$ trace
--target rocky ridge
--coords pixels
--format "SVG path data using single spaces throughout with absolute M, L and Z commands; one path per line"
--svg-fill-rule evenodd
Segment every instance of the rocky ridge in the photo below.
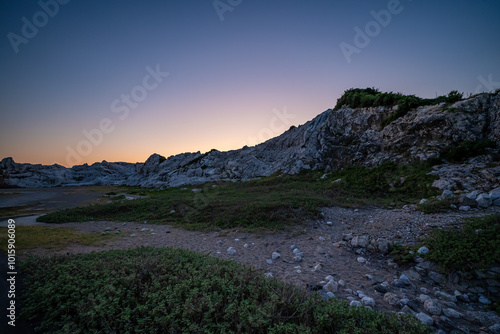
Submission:
M 166 159 L 157 154 L 151 155 L 145 163 L 110 163 L 105 161 L 89 165 L 82 165 L 68 168 L 58 165 L 49 166 L 17 163 L 11 158 L 5 158 L 0 163 L 0 183 L 6 186 L 33 187 L 44 187 L 74 185 L 127 185 L 162 188 L 216 181 L 243 181 L 270 175 L 277 171 L 293 175 L 304 169 L 323 169 L 327 172 L 352 164 L 372 167 L 388 161 L 400 163 L 406 163 L 438 158 L 442 149 L 467 141 L 479 141 L 490 140 L 500 143 L 500 94 L 483 94 L 447 106 L 444 102 L 438 105 L 418 107 L 384 127 L 383 123 L 398 107 L 351 108 L 344 106 L 337 110 L 329 109 L 303 125 L 291 128 L 281 135 L 255 146 L 224 152 L 213 150 L 203 154 L 199 152 L 179 154 Z M 473 159 L 464 165 L 439 165 L 435 172 L 441 179 L 434 185 L 441 189 L 471 191 L 478 189 L 485 193 L 499 186 L 500 167 L 497 150 L 491 149 L 482 160 Z

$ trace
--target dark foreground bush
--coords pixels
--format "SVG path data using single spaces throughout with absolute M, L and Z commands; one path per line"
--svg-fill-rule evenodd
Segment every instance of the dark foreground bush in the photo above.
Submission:
M 500 213 L 488 216 L 473 218 L 469 218 L 463 226 L 459 229 L 434 230 L 430 237 L 425 240 L 425 244 L 429 246 L 430 251 L 426 257 L 431 260 L 441 264 L 449 270 L 459 270 L 468 271 L 476 269 L 483 269 L 494 263 L 500 263 Z
M 231 261 L 225 261 L 183 250 L 151 248 L 140 248 L 132 250 L 106 252 L 48 258 L 28 258 L 21 267 L 28 273 L 25 284 L 27 290 L 24 310 L 22 316 L 38 323 L 38 331 L 44 333 L 368 333 L 427 333 L 428 329 L 412 317 L 379 313 L 364 308 L 350 307 L 344 302 L 332 301 L 328 302 L 295 287 L 270 279 L 265 279 L 261 273 Z

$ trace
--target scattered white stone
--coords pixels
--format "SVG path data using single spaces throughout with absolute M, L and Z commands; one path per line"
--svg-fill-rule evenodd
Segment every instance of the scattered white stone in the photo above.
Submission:
M 221 254 L 221 251 L 217 251 L 216 254 Z
M 424 309 L 428 312 L 433 315 L 440 315 L 442 311 L 441 305 L 436 301 L 431 299 L 429 299 L 424 302 Z
M 323 286 L 323 288 L 324 290 L 329 291 L 333 293 L 338 291 L 338 283 L 332 280 Z
M 336 183 L 341 182 L 341 178 L 340 178 L 338 179 L 337 179 L 331 182 L 332 183 Z
M 195 193 L 199 193 L 203 190 L 199 189 L 192 189 L 192 192 Z
M 491 206 L 492 202 L 488 194 L 480 194 L 476 199 L 477 202 L 479 207 L 484 208 Z
M 491 303 L 491 301 L 489 299 L 482 295 L 480 295 L 479 300 L 479 302 L 486 305 L 490 305 Z
M 299 268 L 296 272 L 300 274 L 302 272 Z
M 384 301 L 390 305 L 398 305 L 399 303 L 399 298 L 396 294 L 389 292 L 388 292 L 384 294 Z
M 170 213 L 171 214 L 176 213 L 176 211 L 175 210 L 171 210 Z
M 402 283 L 406 285 L 410 285 L 411 283 L 409 279 L 405 274 L 401 274 L 399 278 L 399 279 Z
M 431 292 L 429 290 L 424 287 L 420 288 L 420 290 L 423 294 L 427 295 Z
M 326 224 L 330 226 L 333 225 L 333 222 L 329 221 L 328 220 Z
M 270 265 L 274 263 L 273 262 L 271 259 L 267 259 L 266 262 L 266 263 Z
M 344 280 L 340 279 L 338 282 L 339 286 L 341 286 L 343 289 L 346 285 L 346 284 Z
M 320 236 L 319 239 L 321 241 L 325 241 L 326 239 L 324 237 Z
M 146 228 L 142 228 L 141 231 L 144 231 L 142 232 L 147 231 L 150 229 Z
M 330 281 L 334 280 L 334 277 L 331 275 L 329 275 L 325 277 L 325 279 L 327 282 Z
M 463 317 L 463 315 L 457 311 L 453 309 L 449 308 L 444 308 L 443 311 L 444 315 L 449 318 L 453 318 L 458 319 Z
M 233 240 L 237 242 L 241 239 L 236 238 L 236 239 Z
M 365 296 L 366 297 L 363 297 L 361 301 L 364 306 L 369 306 L 374 307 L 375 305 L 375 300 L 373 298 Z
M 425 246 L 423 246 L 419 248 L 417 252 L 420 254 L 427 254 L 429 252 L 429 248 Z
M 355 307 L 360 307 L 362 306 L 361 302 L 354 300 L 350 302 L 350 306 L 352 307 L 357 306 Z
M 297 247 L 296 245 L 292 245 L 291 244 L 290 249 L 294 250 L 298 248 Z
M 459 209 L 461 211 L 468 211 L 472 208 L 469 206 L 460 206 Z
M 248 248 L 250 246 L 248 244 L 244 244 L 244 248 Z
M 322 269 L 322 265 L 323 264 L 319 263 L 315 265 L 312 270 L 314 272 L 318 271 Z
M 492 190 L 489 194 L 490 199 L 493 201 L 498 200 L 496 199 L 500 199 L 500 190 Z
M 132 237 L 137 236 L 135 235 L 137 234 L 133 233 L 128 236 Z
M 424 198 L 422 199 L 421 199 L 419 203 L 420 205 L 424 204 L 428 202 L 428 199 Z
M 472 192 L 465 195 L 467 197 L 471 199 L 475 200 L 479 194 L 479 191 L 477 190 L 476 190 L 472 191 Z
M 358 257 L 357 260 L 359 263 L 365 263 L 366 261 L 366 259 L 362 257 Z
M 264 275 L 266 278 L 270 278 L 274 277 L 272 272 L 266 272 L 268 273 L 264 273 Z
M 434 322 L 433 318 L 426 314 L 422 312 L 421 312 L 416 315 L 416 316 L 423 324 L 428 326 L 432 326 Z
M 236 250 L 232 247 L 229 247 L 227 250 L 227 254 L 230 255 L 234 255 L 236 254 Z
M 439 291 L 438 291 L 434 294 L 438 297 L 440 297 L 447 300 L 451 302 L 457 302 L 457 297 L 453 295 L 451 295 L 447 293 Z
M 329 299 L 334 297 L 335 296 L 332 292 L 328 291 L 326 294 L 326 295 Z
M 441 195 L 442 198 L 451 198 L 455 197 L 454 193 L 450 190 L 444 190 Z

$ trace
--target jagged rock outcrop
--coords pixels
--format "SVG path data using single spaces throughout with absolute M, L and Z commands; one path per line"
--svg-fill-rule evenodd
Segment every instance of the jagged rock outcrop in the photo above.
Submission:
M 224 180 L 242 181 L 270 175 L 277 171 L 293 175 L 304 169 L 323 169 L 327 171 L 336 170 L 348 165 L 375 166 L 387 161 L 405 163 L 439 157 L 441 149 L 467 140 L 471 141 L 492 140 L 500 144 L 500 94 L 483 94 L 449 105 L 443 104 L 416 108 L 384 127 L 383 123 L 398 107 L 355 108 L 343 107 L 338 110 L 327 110 L 308 122 L 298 127 L 293 127 L 281 135 L 256 146 L 225 152 L 214 150 L 203 154 L 199 152 L 179 154 L 166 159 L 155 153 L 145 162 L 136 164 L 102 162 L 91 165 L 74 166 L 71 170 L 58 165 L 47 166 L 23 164 L 16 164 L 10 157 L 1 161 L 0 168 L 4 174 L 4 183 L 26 187 L 53 186 L 75 184 L 122 184 L 149 187 L 168 187 Z M 491 162 L 483 168 L 494 168 L 499 162 Z M 478 166 L 476 174 L 482 174 L 482 166 Z M 492 183 L 496 182 L 494 173 Z M 487 188 L 490 184 L 481 186 Z
M 0 169 L 3 172 L 4 186 L 19 187 L 48 187 L 59 186 L 82 185 L 114 185 L 123 184 L 125 180 L 135 173 L 135 164 L 125 163 L 109 163 L 105 161 L 90 165 L 85 164 L 69 168 L 56 164 L 50 166 L 37 164 L 19 163 L 14 162 L 12 158 L 5 158 L 0 163 Z

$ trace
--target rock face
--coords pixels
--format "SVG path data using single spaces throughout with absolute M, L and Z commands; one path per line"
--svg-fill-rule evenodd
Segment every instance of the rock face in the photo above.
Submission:
M 123 184 L 125 180 L 135 173 L 137 165 L 129 163 L 109 163 L 104 161 L 90 165 L 85 164 L 68 168 L 55 164 L 50 166 L 37 164 L 15 163 L 12 158 L 5 158 L 0 163 L 0 169 L 3 175 L 3 186 L 26 187 L 47 187 L 60 186 L 83 185 L 116 185 Z
M 256 146 L 225 152 L 214 150 L 203 154 L 199 152 L 178 154 L 165 159 L 157 154 L 150 156 L 145 163 L 130 164 L 126 163 L 109 163 L 105 161 L 91 165 L 74 166 L 70 169 L 58 165 L 46 166 L 15 163 L 10 157 L 0 161 L 0 181 L 5 185 L 25 187 L 41 187 L 77 184 L 120 184 L 159 188 L 226 180 L 243 181 L 270 175 L 277 171 L 293 175 L 304 169 L 324 169 L 328 172 L 353 164 L 371 167 L 389 161 L 401 163 L 425 160 L 437 157 L 443 148 L 463 141 L 491 140 L 500 143 L 500 94 L 482 94 L 473 98 L 457 102 L 450 106 L 428 106 L 416 108 L 383 128 L 382 123 L 397 107 L 358 108 L 354 109 L 345 106 L 337 110 L 327 110 L 308 122 L 298 127 L 293 127 L 281 135 Z M 487 161 L 476 164 L 466 171 L 470 185 L 460 185 L 454 178 L 455 173 L 464 173 L 446 165 L 434 172 L 440 177 L 435 186 L 442 189 L 453 190 L 460 188 L 481 189 L 487 191 L 499 186 L 500 166 Z

